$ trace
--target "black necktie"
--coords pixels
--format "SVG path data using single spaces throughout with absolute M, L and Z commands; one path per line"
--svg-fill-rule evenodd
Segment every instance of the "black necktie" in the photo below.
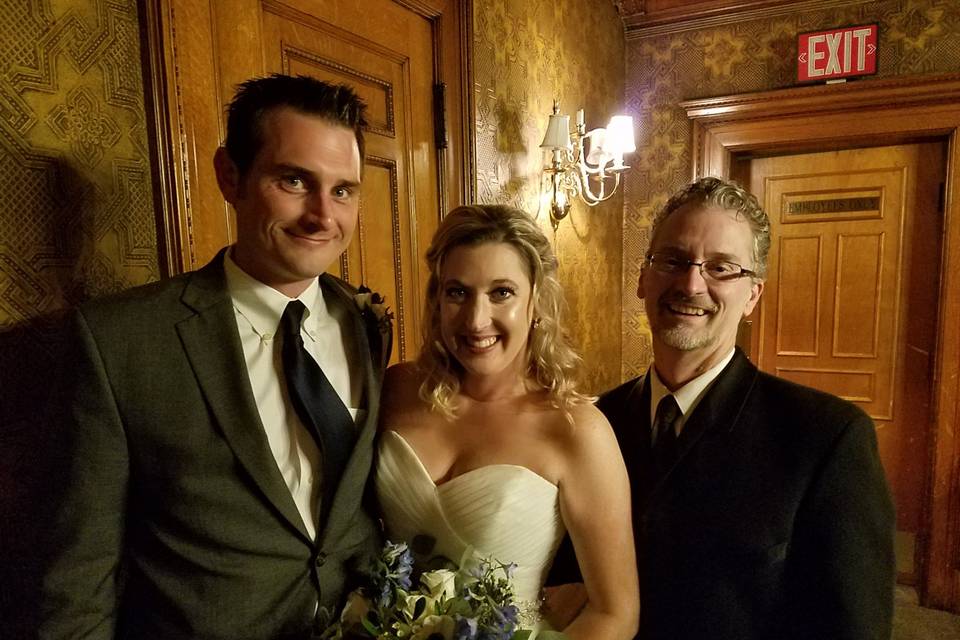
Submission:
M 281 351 L 282 363 L 292 404 L 300 419 L 317 440 L 322 456 L 323 478 L 320 523 L 324 521 L 335 491 L 355 443 L 356 435 L 353 419 L 337 393 L 313 358 L 309 355 L 304 346 L 300 328 L 305 307 L 298 299 L 289 302 L 281 318 L 280 327 L 283 336 Z
M 652 450 L 652 462 L 651 469 L 654 482 L 658 481 L 666 474 L 676 461 L 677 455 L 677 439 L 675 427 L 677 421 L 682 414 L 673 396 L 668 394 L 660 400 L 656 412 L 653 426 L 654 442 Z

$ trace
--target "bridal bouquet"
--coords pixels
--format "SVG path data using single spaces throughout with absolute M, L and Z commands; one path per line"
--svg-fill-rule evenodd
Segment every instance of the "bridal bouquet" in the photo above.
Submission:
M 338 621 L 320 636 L 325 640 L 344 640 L 360 638 L 384 640 L 525 640 L 531 637 L 531 630 L 517 630 L 518 608 L 515 603 L 510 580 L 516 566 L 489 559 L 471 560 L 465 559 L 457 570 L 443 569 L 423 572 L 415 585 L 413 558 L 406 544 L 387 543 L 368 576 L 366 585 L 351 593 Z

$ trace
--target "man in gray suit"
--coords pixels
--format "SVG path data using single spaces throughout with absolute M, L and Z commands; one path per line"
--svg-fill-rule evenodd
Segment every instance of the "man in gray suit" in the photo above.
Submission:
M 390 352 L 389 322 L 377 317 L 367 296 L 324 272 L 346 250 L 356 226 L 364 150 L 364 105 L 350 89 L 308 78 L 276 75 L 243 83 L 229 108 L 227 139 L 214 158 L 219 187 L 237 214 L 237 240 L 201 269 L 82 306 L 73 317 L 71 371 L 59 444 L 63 476 L 51 479 L 63 493 L 50 532 L 51 561 L 43 584 L 42 638 L 301 638 L 328 624 L 341 600 L 352 568 L 379 548 L 379 533 L 364 505 L 382 373 Z

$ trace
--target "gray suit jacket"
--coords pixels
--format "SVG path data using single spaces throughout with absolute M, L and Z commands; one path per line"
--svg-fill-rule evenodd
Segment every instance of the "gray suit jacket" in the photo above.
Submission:
M 379 548 L 379 532 L 365 505 L 383 369 L 389 356 L 390 338 L 370 312 L 360 313 L 348 284 L 323 274 L 320 285 L 355 312 L 353 327 L 362 358 L 366 415 L 353 453 L 316 540 L 309 537 L 269 447 L 251 391 L 231 301 L 226 288 L 222 252 L 203 269 L 83 306 L 75 315 L 71 340 L 75 351 L 64 364 L 72 374 L 63 396 L 65 413 L 59 421 L 62 475 L 54 479 L 62 490 L 50 530 L 51 563 L 44 580 L 42 638 L 94 637 L 262 639 L 305 636 L 316 621 L 324 625 L 340 603 L 351 568 Z

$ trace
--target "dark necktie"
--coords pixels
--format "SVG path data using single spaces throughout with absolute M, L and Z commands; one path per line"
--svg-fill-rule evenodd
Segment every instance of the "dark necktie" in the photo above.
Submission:
M 653 427 L 653 431 L 655 439 L 652 450 L 652 461 L 651 469 L 654 482 L 659 481 L 670 469 L 677 460 L 677 439 L 675 427 L 677 421 L 682 414 L 673 396 L 668 394 L 661 399 L 656 411 Z
M 300 329 L 305 307 L 298 299 L 289 302 L 281 318 L 280 327 L 283 338 L 281 350 L 282 363 L 292 404 L 299 418 L 310 433 L 317 439 L 322 458 L 323 478 L 320 522 L 323 523 L 338 484 L 355 443 L 356 431 L 351 415 L 321 369 L 305 349 Z

